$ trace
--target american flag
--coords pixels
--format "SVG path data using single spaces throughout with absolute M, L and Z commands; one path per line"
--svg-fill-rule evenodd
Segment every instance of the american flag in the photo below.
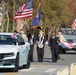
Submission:
M 27 3 L 22 5 L 22 7 L 19 7 L 19 8 L 15 14 L 14 18 L 12 19 L 16 20 L 19 19 L 28 18 L 32 17 L 33 13 L 33 0 L 28 0 L 28 2 Z
M 72 49 L 73 48 L 73 44 L 71 43 L 64 42 L 60 42 L 58 45 L 63 47 L 64 48 Z
M 76 20 L 75 18 L 72 24 L 72 28 L 75 29 L 76 29 Z

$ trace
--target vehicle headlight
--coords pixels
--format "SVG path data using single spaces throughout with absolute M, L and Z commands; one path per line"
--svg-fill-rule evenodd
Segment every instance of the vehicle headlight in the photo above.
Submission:
M 13 53 L 8 53 L 4 54 L 4 57 L 10 57 L 16 55 Z

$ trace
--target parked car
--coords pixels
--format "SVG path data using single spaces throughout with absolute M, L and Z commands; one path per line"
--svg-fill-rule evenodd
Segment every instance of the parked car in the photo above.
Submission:
M 8 68 L 14 69 L 12 70 L 17 72 L 18 71 L 20 66 L 23 66 L 23 68 L 30 68 L 29 52 L 30 48 L 30 44 L 27 42 L 25 42 L 21 35 L 17 33 L 18 34 L 12 33 L 0 33 L 0 68 L 2 69 L 6 68 L 10 69 Z
M 62 53 L 65 54 L 66 52 L 67 51 L 72 50 L 76 51 L 76 29 L 68 28 L 61 28 L 61 34 L 59 38 L 62 40 L 60 40 L 61 42 L 60 41 L 59 46 L 63 47 L 62 48 Z M 64 41 L 63 42 L 63 40 L 64 40 Z

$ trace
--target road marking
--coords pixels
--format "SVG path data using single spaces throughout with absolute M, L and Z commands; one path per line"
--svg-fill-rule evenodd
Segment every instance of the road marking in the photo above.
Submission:
M 34 69 L 36 68 L 30 68 L 28 69 L 23 69 L 18 71 L 29 71 Z
M 4 74 L 7 75 L 16 75 L 18 73 L 6 73 L 8 74 Z
M 58 69 L 54 68 L 50 68 L 47 70 L 43 72 L 52 72 Z

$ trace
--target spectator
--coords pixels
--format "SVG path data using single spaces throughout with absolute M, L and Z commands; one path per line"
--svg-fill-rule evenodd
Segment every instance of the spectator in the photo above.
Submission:
M 23 30 L 21 28 L 20 33 L 22 36 L 24 40 L 24 41 L 28 41 L 28 39 L 26 35 L 25 35 Z

